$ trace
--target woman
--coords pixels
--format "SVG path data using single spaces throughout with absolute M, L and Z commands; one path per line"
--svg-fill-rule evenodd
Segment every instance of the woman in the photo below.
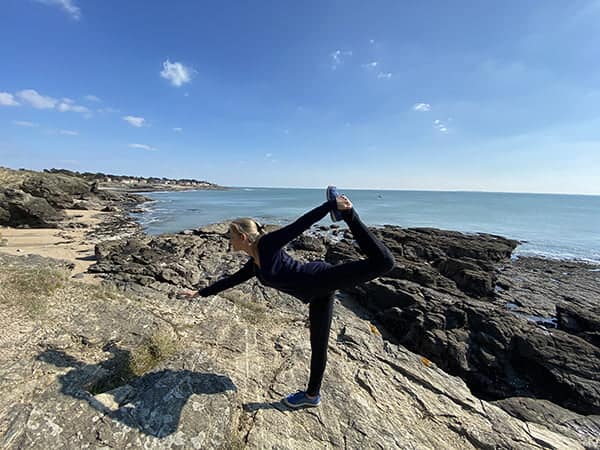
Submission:
M 290 407 L 318 406 L 320 402 L 320 388 L 326 364 L 328 341 L 332 317 L 335 290 L 348 287 L 371 280 L 388 272 L 393 268 L 394 260 L 390 251 L 362 223 L 351 202 L 345 195 L 338 196 L 334 187 L 330 186 L 327 191 L 328 201 L 305 214 L 294 222 L 275 231 L 265 234 L 263 226 L 251 219 L 237 219 L 230 224 L 229 235 L 232 251 L 244 251 L 252 258 L 237 272 L 199 291 L 198 295 L 204 297 L 215 294 L 256 276 L 262 284 L 287 293 L 309 304 L 311 354 L 310 375 L 307 389 L 288 396 L 282 401 Z M 334 221 L 344 220 L 367 259 L 334 265 L 321 261 L 302 263 L 295 260 L 283 250 L 284 246 L 324 217 L 329 212 Z

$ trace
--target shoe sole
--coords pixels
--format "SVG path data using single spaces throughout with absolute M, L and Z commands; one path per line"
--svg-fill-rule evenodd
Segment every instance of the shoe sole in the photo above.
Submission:
M 287 399 L 283 399 L 283 403 L 287 406 L 293 409 L 296 409 L 302 407 L 315 407 L 319 406 L 321 402 L 315 403 L 305 403 L 293 404 L 288 402 Z
M 335 210 L 330 211 L 330 217 L 333 222 L 337 222 L 342 220 L 342 217 L 337 210 Z M 332 200 L 329 195 L 330 189 L 329 191 L 329 186 L 326 191 L 326 198 L 328 201 Z M 338 212 L 339 216 L 335 214 Z

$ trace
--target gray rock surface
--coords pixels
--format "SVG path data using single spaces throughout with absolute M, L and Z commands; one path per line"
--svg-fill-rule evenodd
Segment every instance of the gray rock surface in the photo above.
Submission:
M 44 198 L 49 204 L 58 209 L 68 209 L 74 206 L 74 197 L 81 197 L 82 195 L 90 193 L 91 189 L 90 184 L 80 178 L 58 174 L 50 174 L 40 173 L 28 177 L 22 184 L 21 189 L 26 192 L 36 197 Z
M 384 277 L 351 290 L 365 307 L 369 308 L 402 345 L 433 360 L 445 370 L 464 379 L 476 394 L 488 399 L 496 399 L 515 396 L 530 396 L 548 399 L 581 414 L 600 414 L 600 350 L 595 344 L 596 322 L 590 318 L 585 321 L 579 312 L 576 326 L 570 308 L 572 327 L 577 327 L 577 334 L 563 327 L 556 329 L 556 307 L 568 301 L 572 304 L 579 304 L 584 311 L 593 312 L 600 293 L 598 272 L 584 264 L 552 262 L 526 258 L 511 262 L 509 257 L 516 242 L 492 235 L 468 235 L 429 229 L 407 230 L 388 226 L 375 231 L 394 253 L 397 263 L 396 268 Z M 360 257 L 353 245 L 343 241 L 329 249 L 327 256 L 332 263 Z M 550 269 L 563 264 L 570 264 L 570 271 Z
M 63 212 L 53 207 L 44 199 L 39 197 L 35 197 L 18 189 L 10 188 L 0 191 L 0 225 L 18 227 L 26 226 L 37 228 L 53 228 L 57 227 L 58 223 L 66 217 Z
M 290 411 L 279 402 L 282 396 L 306 385 L 309 352 L 306 306 L 294 299 L 251 282 L 217 296 L 190 302 L 159 294 L 134 296 L 72 282 L 46 299 L 48 308 L 42 317 L 30 318 L 14 303 L 3 304 L 0 328 L 0 445 L 4 448 L 225 448 L 398 448 L 437 449 L 502 448 L 506 449 L 583 448 L 576 440 L 537 423 L 518 420 L 498 407 L 473 396 L 463 381 L 442 371 L 435 364 L 383 339 L 379 330 L 368 321 L 369 313 L 344 295 L 336 302 L 329 348 L 329 362 L 322 394 L 324 403 L 317 409 Z M 145 341 L 160 334 L 175 343 L 175 350 L 143 374 L 133 377 L 128 369 Z M 21 264 L 19 258 L 0 256 L 1 267 Z M 232 258 L 223 264 L 227 271 L 240 262 Z
M 491 402 L 495 405 L 499 406 L 513 416 L 525 421 L 542 425 L 551 430 L 579 441 L 587 449 L 596 449 L 600 448 L 600 416 L 582 416 L 572 412 L 548 401 L 531 398 L 521 397 L 515 397 Z

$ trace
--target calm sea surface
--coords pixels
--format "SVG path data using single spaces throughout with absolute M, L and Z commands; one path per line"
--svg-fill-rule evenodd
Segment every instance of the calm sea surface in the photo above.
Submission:
M 351 199 L 364 222 L 374 226 L 390 224 L 406 227 L 433 227 L 468 232 L 483 232 L 497 234 L 526 242 L 517 248 L 516 255 L 535 255 L 563 259 L 580 259 L 600 263 L 600 196 L 458 192 L 350 190 L 339 189 Z M 325 201 L 324 189 L 238 188 L 225 191 L 199 191 L 154 193 L 144 194 L 156 200 L 143 205 L 145 212 L 134 215 L 150 234 L 170 233 L 239 217 L 252 217 L 265 223 L 285 224 Z M 330 224 L 327 216 L 321 223 Z

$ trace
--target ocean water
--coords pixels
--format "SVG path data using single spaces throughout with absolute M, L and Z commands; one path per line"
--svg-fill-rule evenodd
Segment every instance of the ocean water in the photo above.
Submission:
M 432 227 L 471 233 L 484 232 L 524 241 L 516 250 L 515 255 L 534 255 L 560 259 L 579 259 L 600 264 L 600 196 L 466 192 L 347 190 L 341 189 L 351 200 L 365 223 L 374 226 L 389 224 L 405 227 Z M 149 234 L 170 233 L 240 217 L 252 217 L 264 223 L 286 224 L 326 200 L 324 189 L 242 188 L 223 191 L 154 192 L 146 195 L 155 201 L 143 204 L 144 212 L 133 215 Z M 321 223 L 331 224 L 327 216 Z

